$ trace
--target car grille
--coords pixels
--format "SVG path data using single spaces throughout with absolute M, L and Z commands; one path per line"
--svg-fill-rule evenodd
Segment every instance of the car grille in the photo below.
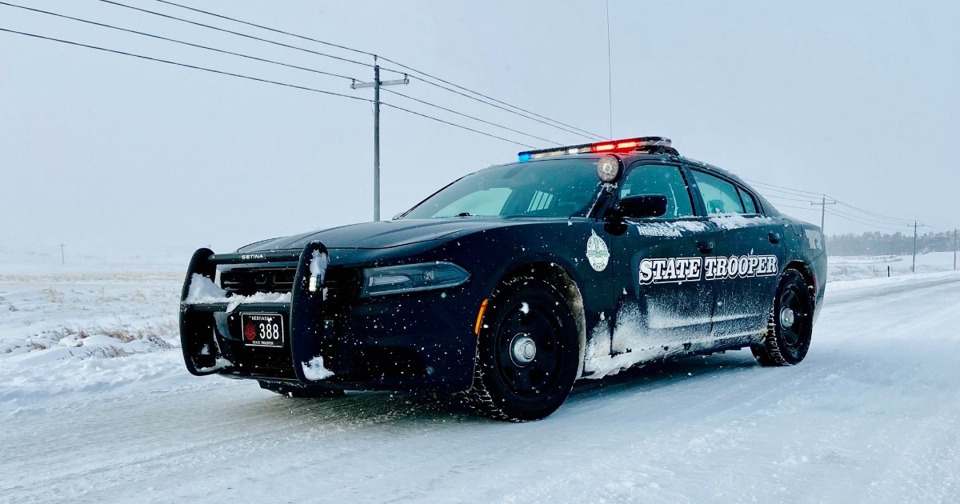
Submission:
M 260 292 L 277 292 L 284 293 L 292 291 L 297 267 L 289 267 L 258 267 L 252 268 L 240 267 L 221 271 L 220 276 L 221 287 L 231 295 L 250 295 Z M 325 286 L 328 290 L 331 297 L 340 300 L 346 297 L 355 296 L 359 287 L 359 271 L 334 267 L 329 267 L 325 276 Z
M 292 291 L 296 268 L 234 268 L 229 270 L 222 271 L 220 277 L 221 287 L 229 293 L 241 295 L 250 295 L 260 292 L 288 292 Z

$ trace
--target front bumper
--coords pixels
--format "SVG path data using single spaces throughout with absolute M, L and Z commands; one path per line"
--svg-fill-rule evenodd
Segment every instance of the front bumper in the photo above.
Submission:
M 471 385 L 477 344 L 472 325 L 483 294 L 471 293 L 468 286 L 429 292 L 382 296 L 364 299 L 348 292 L 326 292 L 327 284 L 310 290 L 310 261 L 315 253 L 327 253 L 322 243 L 313 242 L 300 251 L 275 251 L 256 255 L 214 254 L 208 249 L 199 249 L 191 259 L 181 297 L 180 322 L 182 348 L 186 368 L 194 375 L 222 374 L 229 377 L 323 385 L 332 388 L 363 390 L 417 390 L 458 391 L 467 389 Z M 195 274 L 215 281 L 218 266 L 238 264 L 269 267 L 279 264 L 297 265 L 289 302 L 244 303 L 229 310 L 228 302 L 187 303 L 190 286 Z M 284 315 L 286 337 L 281 348 L 252 347 L 245 344 L 240 323 L 240 313 L 278 313 Z M 324 367 L 334 375 L 321 380 L 309 379 L 313 374 L 303 366 L 321 356 Z

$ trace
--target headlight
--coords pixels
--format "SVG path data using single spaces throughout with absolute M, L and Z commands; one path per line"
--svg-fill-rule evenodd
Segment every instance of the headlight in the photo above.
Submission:
M 378 295 L 429 290 L 452 287 L 462 284 L 469 279 L 469 273 L 459 266 L 446 262 L 436 262 L 417 264 L 364 269 L 364 281 L 361 293 L 362 298 Z

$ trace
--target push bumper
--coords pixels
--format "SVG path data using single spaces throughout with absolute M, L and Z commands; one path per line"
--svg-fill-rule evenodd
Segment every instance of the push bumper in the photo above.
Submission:
M 322 243 L 313 242 L 300 251 L 280 251 L 257 254 L 215 254 L 208 249 L 199 249 L 192 258 L 181 295 L 180 326 L 183 356 L 187 369 L 194 375 L 220 374 L 225 376 L 304 385 L 321 384 L 327 387 L 354 390 L 419 390 L 458 391 L 471 385 L 476 351 L 476 338 L 469 320 L 476 315 L 463 300 L 475 297 L 462 290 L 451 292 L 424 303 L 426 294 L 391 296 L 359 302 L 354 299 L 346 303 L 326 299 L 326 285 L 309 270 L 314 254 L 327 254 Z M 189 303 L 190 286 L 196 274 L 214 281 L 219 265 L 255 265 L 269 266 L 283 264 L 297 267 L 288 302 L 245 303 L 230 309 L 229 302 Z M 260 348 L 247 345 L 243 338 L 240 315 L 251 313 L 283 314 L 285 339 L 281 348 Z M 333 375 L 320 379 L 310 363 L 316 364 L 318 356 Z

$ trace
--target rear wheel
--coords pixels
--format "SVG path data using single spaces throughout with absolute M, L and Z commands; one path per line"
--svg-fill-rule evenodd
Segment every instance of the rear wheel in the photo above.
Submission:
M 302 385 L 294 383 L 275 381 L 258 380 L 260 387 L 278 394 L 293 398 L 333 398 L 345 396 L 345 392 L 342 390 L 325 387 L 317 385 Z
M 473 385 L 467 394 L 470 405 L 484 416 L 511 421 L 524 421 L 541 419 L 552 413 L 565 401 L 575 380 L 579 361 L 579 340 L 574 317 L 565 299 L 555 287 L 544 281 L 528 277 L 519 277 L 503 283 L 491 297 L 479 337 L 478 352 Z
M 763 337 L 762 343 L 751 348 L 755 357 L 762 366 L 780 366 L 795 365 L 804 359 L 809 349 L 812 334 L 813 314 L 813 299 L 809 289 L 801 274 L 794 270 L 787 270 L 780 281 L 768 323 L 768 327 Z

